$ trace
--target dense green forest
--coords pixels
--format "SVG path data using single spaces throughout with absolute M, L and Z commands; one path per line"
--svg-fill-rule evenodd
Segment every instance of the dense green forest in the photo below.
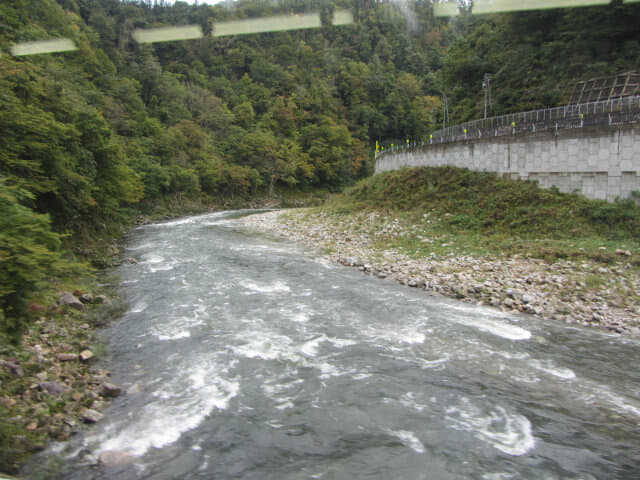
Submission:
M 442 94 L 447 94 L 452 123 L 478 117 L 482 111 L 482 77 L 485 72 L 493 74 L 494 110 L 496 114 L 563 104 L 573 81 L 636 69 L 640 63 L 639 6 L 615 1 L 608 6 L 482 16 L 465 13 L 454 18 L 434 18 L 429 1 L 404 2 L 402 9 L 387 1 L 245 0 L 214 6 L 107 0 L 7 0 L 0 4 L 0 293 L 0 330 L 17 339 L 28 317 L 28 299 L 42 286 L 74 269 L 69 247 L 168 201 L 196 201 L 203 205 L 230 205 L 284 191 L 337 190 L 372 172 L 372 152 L 375 141 L 388 142 L 421 139 L 442 124 Z M 337 27 L 327 23 L 319 29 L 216 38 L 210 34 L 213 22 L 316 10 L 327 12 L 340 7 L 353 11 L 355 24 Z M 138 45 L 131 36 L 136 28 L 199 24 L 207 35 L 201 40 Z M 78 51 L 16 58 L 7 52 L 13 43 L 63 37 L 72 38 Z

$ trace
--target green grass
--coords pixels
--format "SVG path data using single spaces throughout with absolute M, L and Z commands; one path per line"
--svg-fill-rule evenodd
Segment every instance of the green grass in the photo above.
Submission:
M 632 199 L 610 203 L 599 200 L 590 200 L 580 195 L 560 193 L 557 189 L 541 189 L 533 182 L 502 178 L 495 174 L 451 167 L 404 169 L 367 178 L 330 200 L 322 210 L 334 214 L 355 214 L 374 211 L 383 212 L 398 219 L 409 228 L 408 234 L 397 236 L 381 236 L 378 246 L 393 246 L 411 255 L 420 256 L 431 253 L 442 254 L 454 251 L 478 255 L 487 253 L 528 256 L 551 260 L 587 258 L 602 263 L 613 263 L 621 258 L 616 249 L 638 252 L 640 245 L 640 209 Z M 636 256 L 631 262 L 639 263 Z

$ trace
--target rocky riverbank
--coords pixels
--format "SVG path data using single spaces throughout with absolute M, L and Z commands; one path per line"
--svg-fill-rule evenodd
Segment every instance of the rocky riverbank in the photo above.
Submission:
M 101 348 L 94 336 L 96 328 L 101 326 L 108 318 L 119 314 L 121 306 L 103 295 L 93 295 L 80 291 L 70 292 L 60 292 L 48 307 L 32 304 L 31 309 L 39 312 L 40 316 L 23 335 L 20 348 L 4 344 L 0 353 L 0 433 L 2 437 L 2 450 L 0 454 L 0 473 L 17 473 L 23 462 L 30 454 L 44 449 L 50 440 L 65 441 L 84 424 L 99 422 L 102 418 L 102 412 L 109 404 L 112 399 L 121 393 L 121 388 L 110 381 L 110 372 L 95 366 Z
M 601 263 L 590 260 L 560 260 L 552 262 L 516 255 L 505 257 L 463 254 L 452 246 L 449 252 L 432 253 L 420 258 L 408 255 L 379 241 L 384 238 L 399 238 L 416 233 L 418 227 L 380 213 L 340 215 L 308 210 L 284 210 L 252 215 L 240 220 L 245 226 L 258 229 L 288 240 L 305 244 L 332 262 L 356 268 L 367 274 L 437 294 L 476 303 L 490 305 L 505 311 L 522 312 L 546 319 L 598 327 L 610 332 L 640 337 L 640 271 L 632 261 L 631 251 L 621 250 L 616 251 L 617 262 Z M 434 239 L 424 238 L 422 242 L 428 245 Z

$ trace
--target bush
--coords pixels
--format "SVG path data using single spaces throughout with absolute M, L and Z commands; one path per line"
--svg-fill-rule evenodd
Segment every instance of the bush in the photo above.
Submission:
M 19 340 L 28 323 L 29 318 L 28 303 L 35 293 L 45 287 L 53 276 L 73 271 L 75 265 L 61 258 L 61 236 L 52 231 L 49 216 L 37 213 L 20 203 L 20 199 L 27 200 L 31 198 L 29 192 L 5 186 L 4 182 L 0 179 L 0 219 L 0 334 L 15 342 Z

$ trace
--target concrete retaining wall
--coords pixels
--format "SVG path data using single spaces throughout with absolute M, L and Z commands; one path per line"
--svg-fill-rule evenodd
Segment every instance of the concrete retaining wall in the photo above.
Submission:
M 514 178 L 537 180 L 540 186 L 546 188 L 554 185 L 561 191 L 569 193 L 578 191 L 587 197 L 610 200 L 629 197 L 632 191 L 640 191 L 640 124 L 630 124 L 610 127 L 590 127 L 498 137 L 488 137 L 465 140 L 460 142 L 431 145 L 381 154 L 376 160 L 375 173 L 407 167 L 452 165 L 482 171 L 491 171 Z

